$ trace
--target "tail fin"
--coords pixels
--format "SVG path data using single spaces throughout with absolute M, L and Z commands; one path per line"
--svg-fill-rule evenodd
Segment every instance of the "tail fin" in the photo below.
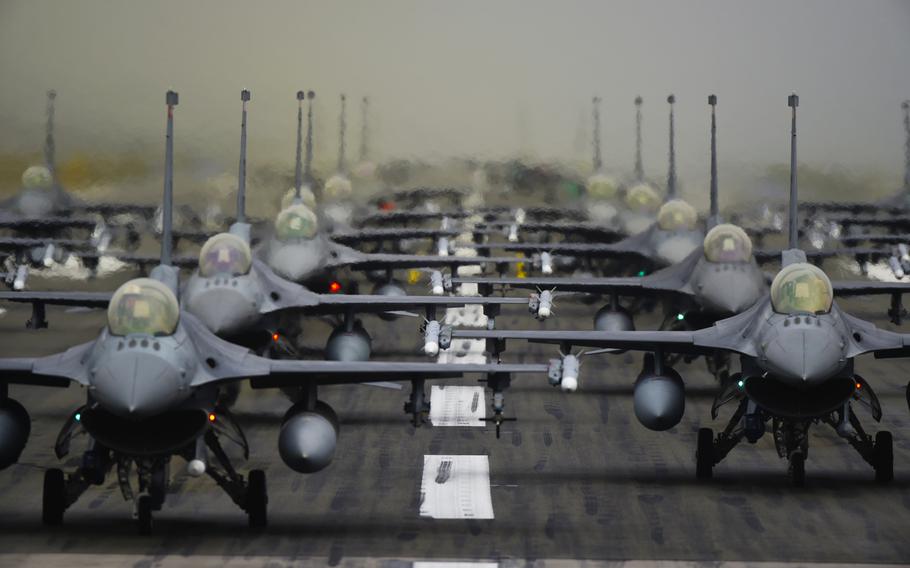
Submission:
M 642 117 L 641 108 L 643 101 L 642 96 L 637 96 L 634 101 L 636 106 L 636 139 L 635 162 L 635 173 L 636 181 L 643 181 L 644 176 L 643 172 L 642 151 L 642 134 L 641 130 L 642 122 Z
M 789 249 L 798 249 L 798 197 L 797 174 L 797 142 L 796 119 L 796 110 L 799 104 L 799 98 L 795 93 L 788 96 L 788 105 L 791 109 L 792 116 L 791 121 L 791 146 L 790 169 L 789 222 Z
M 296 97 L 298 102 L 297 125 L 296 150 L 295 161 L 295 199 L 299 200 L 301 197 L 302 171 L 302 161 L 301 157 L 302 151 L 302 102 L 306 96 L 303 90 L 297 92 Z
M 593 140 L 593 169 L 595 173 L 601 171 L 602 167 L 601 140 L 601 135 L 600 106 L 601 98 L 596 96 L 592 100 Z
M 314 185 L 312 171 L 313 147 L 313 131 L 314 127 L 313 116 L 313 100 L 315 97 L 315 92 L 311 90 L 307 93 L 308 104 L 307 115 L 307 127 L 304 172 L 304 178 L 309 185 Z
M 716 135 L 716 122 L 715 109 L 717 102 L 717 96 L 712 94 L 708 98 L 708 103 L 711 107 L 711 140 L 710 185 L 710 208 L 709 225 L 713 226 L 719 223 L 718 185 L 717 162 Z
M 905 143 L 905 162 L 904 185 L 904 190 L 910 192 L 910 101 L 904 101 L 901 105 L 904 112 L 904 125 L 906 138 Z
M 339 149 L 337 169 L 338 173 L 344 174 L 346 171 L 346 163 L 345 154 L 346 146 L 345 142 L 346 126 L 346 96 L 342 93 L 340 96 L 340 103 L 341 105 L 339 121 Z
M 675 199 L 677 195 L 677 181 L 676 174 L 675 151 L 674 109 L 675 96 L 672 94 L 666 99 L 670 106 L 669 117 L 669 165 L 667 183 L 667 199 Z
M 362 97 L 362 120 L 361 129 L 360 152 L 360 161 L 362 162 L 367 160 L 368 154 L 368 97 Z
M 172 239 L 173 211 L 173 112 L 179 101 L 179 97 L 177 92 L 169 90 L 166 94 L 167 116 L 166 144 L 165 161 L 164 192 L 162 207 L 163 223 L 162 221 L 161 253 L 160 264 L 166 266 L 172 266 L 172 251 L 173 243 Z
M 238 176 L 237 211 L 237 223 L 245 223 L 245 202 L 246 180 L 246 159 L 247 137 L 247 104 L 251 97 L 250 91 L 246 89 L 241 90 L 242 112 L 241 133 L 240 148 L 240 158 Z
M 46 116 L 46 135 L 44 149 L 44 153 L 45 165 L 50 172 L 52 179 L 56 182 L 55 142 L 54 131 L 55 98 L 57 94 L 55 90 L 49 90 L 47 93 Z

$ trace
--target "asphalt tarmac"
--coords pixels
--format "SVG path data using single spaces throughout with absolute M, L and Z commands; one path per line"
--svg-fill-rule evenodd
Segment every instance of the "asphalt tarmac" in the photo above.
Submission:
M 241 561 L 246 565 L 409 565 L 411 560 L 487 561 L 555 566 L 572 559 L 780 562 L 910 563 L 910 422 L 904 394 L 910 362 L 862 358 L 857 370 L 874 385 L 885 409 L 882 424 L 875 426 L 868 415 L 859 415 L 870 431 L 889 429 L 895 436 L 895 480 L 885 487 L 874 482 L 872 469 L 828 427 L 812 428 L 805 489 L 793 488 L 767 434 L 756 446 L 739 445 L 717 469 L 711 482 L 696 482 L 694 456 L 696 430 L 703 425 L 721 429 L 731 409 L 724 409 L 716 422 L 709 417 L 715 384 L 700 360 L 680 368 L 688 386 L 684 421 L 666 433 L 651 432 L 638 424 L 632 412 L 631 394 L 641 357 L 622 355 L 585 359 L 579 391 L 568 395 L 550 387 L 543 376 L 515 378 L 506 398 L 507 414 L 519 420 L 505 423 L 501 440 L 490 427 L 425 427 L 415 430 L 401 410 L 407 392 L 363 386 L 330 387 L 319 392 L 340 416 L 341 432 L 333 465 L 307 477 L 292 472 L 278 458 L 276 442 L 280 418 L 290 403 L 277 392 L 244 390 L 234 412 L 249 439 L 253 455 L 239 469 L 265 468 L 269 487 L 269 527 L 258 532 L 247 527 L 247 518 L 209 478 L 189 478 L 176 457 L 171 469 L 175 480 L 163 510 L 156 514 L 152 536 L 140 536 L 112 475 L 102 487 L 91 488 L 67 513 L 62 527 L 45 527 L 40 523 L 43 469 L 61 466 L 52 450 L 60 426 L 85 394 L 80 390 L 11 386 L 11 395 L 26 406 L 32 417 L 32 436 L 19 464 L 0 472 L 0 565 L 59 563 L 94 566 L 132 564 L 139 566 L 191 564 L 190 554 L 203 566 Z M 488 455 L 494 519 L 441 520 L 419 517 L 424 455 Z M 92 338 L 103 323 L 103 312 L 75 312 L 49 308 L 50 328 L 36 332 L 23 329 L 28 309 L 11 305 L 0 318 L 0 357 L 49 354 Z M 375 351 L 409 351 L 419 344 L 413 319 L 388 325 L 370 318 Z M 557 309 L 560 319 L 539 324 L 520 311 L 497 319 L 498 327 L 589 326 L 594 307 L 567 305 Z M 553 347 L 514 344 L 507 353 L 509 360 L 542 361 L 554 355 Z M 325 337 L 325 325 L 312 325 L 313 342 Z M 72 468 L 79 459 L 75 451 L 62 466 Z M 466 378 L 455 384 L 477 384 Z

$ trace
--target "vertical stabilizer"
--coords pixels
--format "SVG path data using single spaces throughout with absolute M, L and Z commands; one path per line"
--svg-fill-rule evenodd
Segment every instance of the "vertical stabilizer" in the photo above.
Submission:
M 238 177 L 237 210 L 237 223 L 245 223 L 245 202 L 246 180 L 246 160 L 247 138 L 247 104 L 251 97 L 250 91 L 246 89 L 241 90 L 242 112 L 240 150 Z
M 635 99 L 636 113 L 636 138 L 635 161 L 635 175 L 636 181 L 640 182 L 644 180 L 642 154 L 642 113 L 641 108 L 643 101 L 642 96 L 637 96 Z
M 666 99 L 670 106 L 669 115 L 669 162 L 667 182 L 667 199 L 675 199 L 677 196 L 677 181 L 676 172 L 675 149 L 674 105 L 676 101 L 675 96 L 672 94 Z
M 600 97 L 595 96 L 592 100 L 592 104 L 593 108 L 592 112 L 593 128 L 593 169 L 595 173 L 602 171 L 601 137 L 600 104 L 601 100 Z
M 717 162 L 716 133 L 716 120 L 715 109 L 717 102 L 717 96 L 712 94 L 708 98 L 708 103 L 711 107 L 711 122 L 710 133 L 711 137 L 710 158 L 710 208 L 709 225 L 716 225 L 719 221 L 718 185 Z

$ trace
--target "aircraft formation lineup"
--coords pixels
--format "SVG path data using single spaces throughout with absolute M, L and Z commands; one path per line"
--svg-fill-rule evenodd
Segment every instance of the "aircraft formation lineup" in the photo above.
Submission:
M 339 436 L 338 417 L 319 396 L 320 386 L 368 383 L 397 393 L 403 381 L 410 388 L 404 408 L 415 428 L 426 423 L 430 407 L 425 384 L 480 375 L 493 396 L 489 419 L 497 434 L 506 420 L 505 395 L 513 379 L 542 380 L 567 393 L 580 389 L 583 368 L 588 381 L 604 380 L 600 360 L 633 351 L 645 354 L 633 395 L 634 413 L 643 427 L 660 432 L 678 425 L 685 411 L 685 366 L 702 359 L 718 381 L 711 419 L 730 414 L 722 431 L 698 430 L 694 475 L 705 480 L 735 446 L 770 435 L 796 487 L 805 483 L 810 427 L 828 425 L 868 463 L 880 483 L 893 479 L 892 434 L 866 430 L 883 415 L 873 384 L 856 372 L 855 358 L 867 354 L 882 358 L 910 357 L 910 335 L 877 327 L 838 306 L 838 297 L 881 295 L 891 299 L 887 315 L 899 327 L 905 314 L 901 299 L 910 283 L 901 281 L 910 264 L 907 212 L 910 207 L 910 109 L 903 105 L 907 144 L 907 173 L 902 191 L 880 203 L 800 203 L 797 192 L 797 95 L 787 98 L 792 120 L 789 193 L 786 211 L 730 211 L 730 218 L 759 219 L 742 228 L 721 218 L 717 169 L 716 96 L 710 95 L 710 210 L 703 216 L 679 195 L 675 164 L 674 97 L 669 96 L 669 169 L 665 185 L 646 178 L 641 156 L 641 98 L 636 98 L 636 155 L 633 174 L 624 180 L 604 172 L 600 143 L 600 98 L 593 98 L 593 173 L 590 177 L 521 164 L 477 165 L 471 189 L 436 187 L 383 191 L 374 200 L 357 196 L 346 161 L 346 99 L 342 94 L 337 172 L 323 182 L 313 173 L 313 92 L 298 91 L 295 178 L 274 219 L 252 219 L 246 211 L 248 89 L 243 91 L 236 211 L 224 230 L 210 230 L 192 210 L 175 210 L 174 148 L 177 93 L 168 90 L 163 201 L 158 205 L 85 203 L 61 186 L 55 172 L 54 93 L 49 92 L 44 165 L 27 168 L 20 193 L 0 204 L 0 250 L 5 257 L 3 301 L 30 304 L 29 329 L 48 327 L 48 305 L 106 309 L 107 323 L 94 340 L 45 357 L 0 358 L 0 470 L 16 464 L 29 439 L 31 419 L 25 407 L 9 396 L 9 387 L 83 387 L 85 403 L 68 411 L 53 449 L 59 460 L 69 455 L 74 441 L 86 441 L 75 470 L 47 469 L 44 479 L 42 521 L 55 526 L 83 493 L 115 476 L 125 499 L 133 501 L 140 532 L 150 532 L 153 513 L 165 506 L 172 458 L 181 457 L 190 476 L 209 476 L 248 516 L 251 527 L 267 525 L 268 490 L 263 469 L 240 474 L 222 444 L 236 444 L 247 457 L 251 449 L 231 410 L 245 382 L 255 389 L 279 389 L 291 402 L 276 437 L 283 464 L 300 473 L 319 472 L 331 463 Z M 91 269 L 106 255 L 149 273 L 109 291 L 30 291 L 29 274 L 72 256 Z M 378 360 L 361 316 L 412 321 L 423 347 L 408 360 Z M 579 330 L 503 329 L 495 324 L 503 310 L 520 309 L 542 322 L 557 316 L 556 301 L 600 302 L 590 325 Z M 820 265 L 834 256 L 886 264 L 894 280 L 831 280 Z M 313 359 L 297 339 L 315 317 L 333 322 L 320 358 Z M 484 363 L 453 363 L 434 360 L 463 339 L 485 342 Z M 510 363 L 506 347 L 517 342 L 553 344 L 553 358 L 535 363 Z M 485 315 L 485 327 L 463 327 L 445 320 L 447 308 L 472 307 Z M 568 185 L 583 188 L 574 203 L 552 208 L 540 195 Z M 504 205 L 484 205 L 478 194 L 497 182 L 514 188 Z M 367 132 L 364 120 L 357 176 L 376 178 L 381 167 L 367 160 Z M 663 316 L 658 329 L 637 330 L 634 316 L 655 311 Z M 137 253 L 141 240 L 150 236 L 161 241 L 158 256 Z M 406 279 L 426 281 L 431 294 L 409 294 Z M 777 234 L 787 243 L 779 250 L 753 246 Z M 178 252 L 180 242 L 202 244 L 195 254 Z M 360 286 L 373 284 L 370 294 L 358 294 Z

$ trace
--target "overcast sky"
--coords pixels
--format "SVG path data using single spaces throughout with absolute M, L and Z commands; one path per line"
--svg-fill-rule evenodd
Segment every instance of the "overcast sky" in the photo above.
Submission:
M 178 143 L 207 155 L 215 166 L 234 167 L 239 119 L 239 88 L 252 88 L 250 160 L 292 161 L 296 89 L 315 89 L 318 103 L 317 153 L 325 160 L 335 159 L 338 93 L 350 95 L 350 154 L 356 154 L 359 134 L 359 99 L 368 93 L 375 121 L 374 146 L 378 156 L 512 155 L 520 151 L 545 158 L 588 159 L 590 98 L 602 96 L 605 162 L 628 171 L 632 167 L 633 99 L 639 93 L 645 98 L 645 167 L 653 177 L 663 177 L 666 167 L 667 93 L 676 93 L 681 174 L 702 175 L 707 171 L 708 93 L 717 93 L 721 160 L 726 166 L 787 161 L 789 120 L 785 98 L 792 90 L 800 93 L 801 159 L 811 163 L 881 170 L 898 183 L 904 163 L 900 102 L 910 97 L 910 1 L 646 1 L 610 2 L 450 1 L 268 1 L 0 0 L 0 152 L 40 148 L 45 90 L 57 88 L 60 157 L 76 151 L 105 153 L 133 147 L 159 148 L 163 136 L 164 92 L 169 86 L 179 90 Z

